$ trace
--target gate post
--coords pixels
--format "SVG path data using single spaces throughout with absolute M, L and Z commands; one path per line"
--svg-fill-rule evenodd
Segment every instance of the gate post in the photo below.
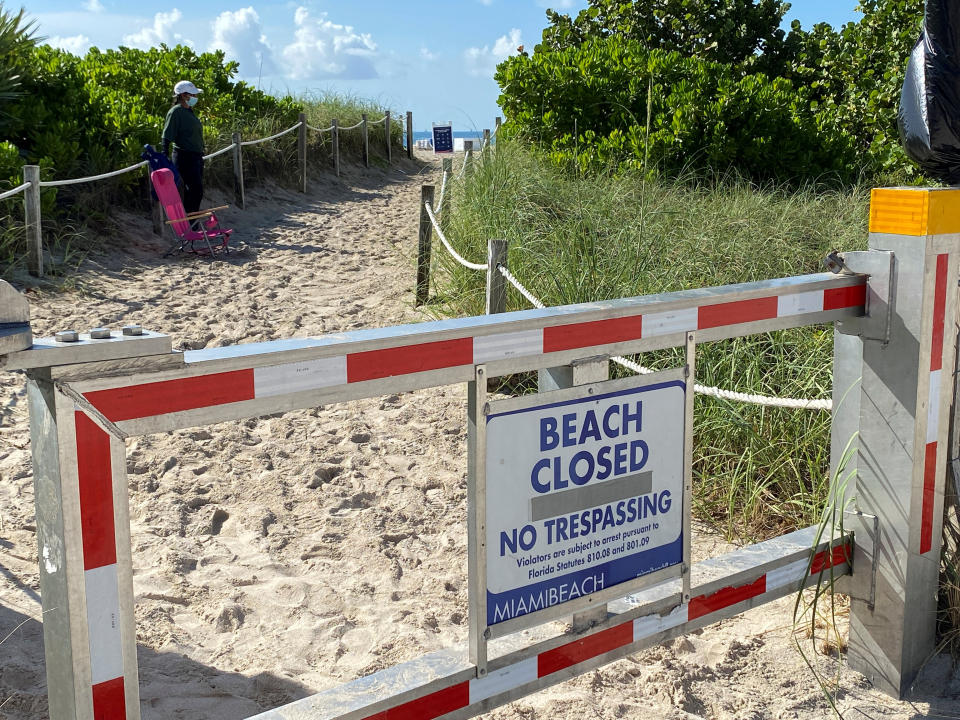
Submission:
M 876 518 L 875 524 L 858 523 L 853 587 L 871 592 L 855 592 L 851 602 L 849 664 L 890 695 L 902 697 L 935 647 L 935 639 L 945 471 L 948 461 L 948 419 L 953 392 L 958 271 L 960 260 L 960 189 L 874 189 L 870 215 L 870 249 L 894 252 L 892 307 L 887 341 L 863 338 L 855 490 L 858 511 Z
M 30 419 L 49 714 L 51 720 L 92 720 L 102 718 L 139 720 L 140 716 L 125 448 L 123 440 L 107 433 L 46 378 L 38 374 L 29 376 L 27 386 Z

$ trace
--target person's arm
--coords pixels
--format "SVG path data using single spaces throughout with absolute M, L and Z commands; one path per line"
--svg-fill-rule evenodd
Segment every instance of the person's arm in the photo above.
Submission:
M 162 134 L 162 145 L 163 153 L 169 157 L 169 151 L 171 143 L 176 139 L 179 127 L 178 113 L 174 112 L 170 112 L 167 116 Z

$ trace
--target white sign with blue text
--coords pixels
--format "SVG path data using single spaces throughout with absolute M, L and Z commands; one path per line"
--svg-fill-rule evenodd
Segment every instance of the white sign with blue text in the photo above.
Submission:
M 686 383 L 676 373 L 665 373 L 640 379 L 625 389 L 622 380 L 594 385 L 580 397 L 552 401 L 553 393 L 513 401 L 492 401 L 486 419 L 486 624 L 491 626 L 585 597 L 683 563 L 684 558 Z

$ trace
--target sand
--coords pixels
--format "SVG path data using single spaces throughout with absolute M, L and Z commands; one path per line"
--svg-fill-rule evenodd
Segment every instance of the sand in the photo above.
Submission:
M 236 720 L 467 639 L 465 387 L 456 386 L 127 440 L 143 718 L 153 719 Z M 387 170 L 348 168 L 342 180 L 316 176 L 307 195 L 272 187 L 251 190 L 248 209 L 222 213 L 236 232 L 237 252 L 221 263 L 188 257 L 161 258 L 165 243 L 154 237 L 142 218 L 123 217 L 124 235 L 111 238 L 69 278 L 65 290 L 30 289 L 34 333 L 135 323 L 173 335 L 176 347 L 193 349 L 430 319 L 412 307 L 419 185 L 437 169 L 404 163 Z M 789 597 L 490 712 L 489 718 L 823 718 L 832 716 L 818 685 L 794 647 Z M 22 375 L 0 375 L 0 717 L 23 720 L 47 717 L 29 442 Z M 846 717 L 911 718 L 930 712 L 960 717 L 960 688 L 942 660 L 924 674 L 913 703 L 896 702 L 871 690 L 861 676 L 842 668 L 840 706 Z M 694 544 L 701 558 L 730 548 L 700 526 Z M 821 655 L 815 661 L 825 674 L 833 673 L 833 661 Z M 230 201 L 214 193 L 209 202 Z

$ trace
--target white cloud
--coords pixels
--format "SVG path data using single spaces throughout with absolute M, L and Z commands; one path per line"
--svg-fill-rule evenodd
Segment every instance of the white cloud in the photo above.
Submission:
M 85 0 L 82 5 L 84 9 L 90 12 L 96 13 L 100 13 L 105 11 L 105 7 L 100 0 Z
M 327 13 L 322 13 L 316 18 L 311 16 L 307 8 L 297 7 L 294 18 L 296 28 L 293 42 L 282 50 L 288 77 L 299 80 L 346 79 L 359 80 L 377 78 L 378 74 L 373 61 L 377 53 L 377 47 L 369 34 L 355 32 L 353 27 L 334 23 L 327 19 Z
M 213 36 L 209 46 L 210 50 L 223 50 L 228 58 L 239 62 L 241 75 L 248 77 L 272 73 L 274 69 L 272 51 L 263 32 L 259 16 L 252 6 L 235 11 L 224 11 L 212 23 Z
M 439 58 L 439 54 L 432 51 L 425 47 L 420 47 L 420 54 L 421 58 L 429 62 L 434 61 Z
M 174 26 L 182 20 L 182 12 L 174 7 L 170 12 L 160 12 L 155 14 L 152 26 L 142 28 L 138 32 L 123 36 L 123 44 L 130 47 L 148 49 L 162 43 L 169 45 L 183 44 L 193 46 L 192 41 L 185 39 L 183 35 L 174 31 Z
M 575 4 L 575 0 L 538 0 L 538 4 L 542 7 L 557 10 L 564 10 L 572 8 Z
M 76 55 L 83 56 L 91 46 L 90 38 L 82 34 L 66 37 L 55 36 L 47 38 L 45 43 L 53 47 L 59 48 Z
M 502 36 L 494 43 L 493 47 L 485 46 L 481 48 L 473 47 L 466 50 L 464 54 L 468 73 L 475 76 L 492 77 L 498 64 L 515 52 L 518 46 L 522 45 L 522 35 L 519 29 L 514 28 L 510 30 L 509 34 Z

